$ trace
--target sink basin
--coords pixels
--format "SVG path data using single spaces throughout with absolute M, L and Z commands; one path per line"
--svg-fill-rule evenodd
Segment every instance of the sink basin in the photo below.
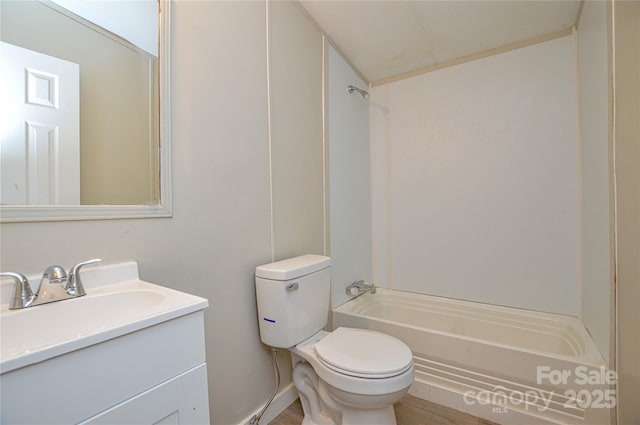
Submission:
M 41 305 L 20 310 L 8 310 L 8 304 L 3 304 L 0 309 L 0 373 L 4 373 L 72 351 L 79 349 L 200 310 L 208 306 L 208 300 L 137 279 L 137 264 L 135 276 L 123 274 L 118 277 L 134 278 L 114 283 L 91 285 L 83 274 L 87 296 Z M 100 269 L 91 273 L 87 270 L 87 277 L 97 276 L 100 282 Z

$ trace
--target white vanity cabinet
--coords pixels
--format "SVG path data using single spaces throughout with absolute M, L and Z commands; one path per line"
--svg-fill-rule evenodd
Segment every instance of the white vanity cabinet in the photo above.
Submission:
M 87 295 L 76 300 L 58 302 L 10 312 L 4 306 L 0 317 L 2 352 L 0 367 L 0 424 L 107 424 L 111 425 L 156 424 L 209 424 L 209 417 L 203 312 L 208 300 L 138 280 L 136 264 L 134 279 L 93 288 L 85 283 Z M 56 327 L 66 325 L 72 332 L 55 332 Z M 27 332 L 31 336 L 24 336 L 13 328 Z M 38 321 L 43 333 L 33 327 Z
M 206 364 L 202 365 L 159 385 L 81 423 L 95 425 L 132 424 L 176 425 L 181 424 L 209 424 L 208 403 L 206 389 Z
M 171 324 L 175 329 L 169 330 L 164 337 L 169 344 L 175 344 L 173 350 L 166 346 L 156 346 L 152 348 L 161 350 L 154 353 L 147 352 L 150 347 L 137 347 L 139 351 L 128 356 L 127 365 L 112 364 L 117 379 L 108 378 L 114 388 L 130 380 L 130 387 L 139 387 L 136 383 L 146 372 L 151 377 L 156 376 L 147 382 L 155 380 L 158 384 L 80 423 L 93 425 L 136 424 L 209 424 L 207 381 L 207 371 L 204 359 L 204 335 L 201 331 L 202 313 L 197 313 L 195 317 L 176 319 L 178 323 Z M 198 363 L 184 372 L 165 380 L 165 378 L 180 369 L 187 368 L 195 363 Z M 126 397 L 130 394 L 118 394 Z M 96 388 L 101 392 L 105 389 Z M 166 330 L 160 329 L 160 334 Z

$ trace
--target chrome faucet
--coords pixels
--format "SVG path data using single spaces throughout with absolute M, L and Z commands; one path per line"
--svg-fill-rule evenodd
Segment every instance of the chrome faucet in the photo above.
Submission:
M 101 262 L 101 259 L 93 259 L 79 263 L 71 268 L 68 275 L 61 266 L 53 265 L 48 267 L 43 274 L 37 292 L 33 294 L 28 281 L 24 275 L 10 272 L 0 273 L 0 277 L 12 277 L 15 281 L 15 288 L 14 293 L 10 302 L 9 309 L 21 309 L 38 305 L 82 296 L 86 294 L 84 287 L 80 278 L 80 269 L 84 266 Z
M 359 295 L 366 292 L 370 292 L 372 294 L 376 294 L 376 286 L 372 283 L 368 283 L 363 280 L 355 282 L 346 287 L 346 291 L 347 295 Z M 354 293 L 354 289 L 358 291 Z

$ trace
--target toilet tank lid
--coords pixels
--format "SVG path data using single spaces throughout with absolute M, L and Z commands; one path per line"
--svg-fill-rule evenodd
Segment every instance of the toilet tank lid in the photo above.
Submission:
M 331 258 L 325 256 L 310 254 L 300 256 L 259 266 L 256 269 L 256 277 L 267 279 L 283 281 L 297 278 L 326 268 L 331 265 Z

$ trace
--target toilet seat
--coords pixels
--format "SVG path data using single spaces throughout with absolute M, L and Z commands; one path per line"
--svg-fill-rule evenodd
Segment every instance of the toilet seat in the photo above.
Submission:
M 311 337 L 290 349 L 294 357 L 294 365 L 296 356 L 305 361 L 310 363 L 322 381 L 326 382 L 331 387 L 354 394 L 369 395 L 377 395 L 388 394 L 407 389 L 413 383 L 414 375 L 413 361 L 411 360 L 408 368 L 398 374 L 376 379 L 375 375 L 370 375 L 357 376 L 352 372 L 333 366 L 329 366 L 326 361 L 321 360 L 316 349 L 319 343 L 337 331 L 332 332 L 320 331 Z M 369 353 L 363 357 L 371 357 Z M 320 348 L 322 352 L 322 343 Z M 347 335 L 355 335 L 347 333 Z
M 338 328 L 315 344 L 315 350 L 318 360 L 329 369 L 344 375 L 362 378 L 373 379 L 387 378 L 399 375 L 405 372 L 413 366 L 412 353 L 405 343 L 387 334 L 369 330 L 349 328 Z

